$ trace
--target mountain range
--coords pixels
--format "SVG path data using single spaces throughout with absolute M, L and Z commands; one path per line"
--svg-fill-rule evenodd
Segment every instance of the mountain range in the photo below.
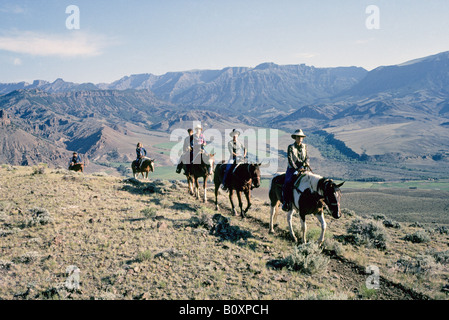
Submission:
M 328 135 L 327 141 L 336 141 L 362 158 L 396 154 L 405 159 L 416 157 L 446 160 L 449 147 L 449 51 L 391 66 L 382 66 L 370 71 L 357 67 L 319 68 L 303 65 L 279 65 L 272 63 L 263 63 L 254 68 L 242 67 L 231 67 L 220 70 L 197 70 L 167 73 L 163 75 L 142 74 L 127 76 L 111 83 L 73 83 L 58 79 L 53 82 L 38 80 L 28 83 L 0 84 L 0 151 L 0 161 L 15 164 L 43 162 L 62 162 L 66 157 L 58 156 L 72 150 L 81 152 L 96 161 L 111 159 L 112 155 L 123 154 L 122 161 L 127 161 L 133 157 L 132 146 L 138 138 L 152 145 L 156 140 L 162 143 L 172 128 L 185 127 L 195 121 L 201 121 L 209 127 L 222 128 L 259 126 L 290 130 L 300 127 L 307 131 Z M 164 163 L 170 163 L 163 151 L 159 156 Z

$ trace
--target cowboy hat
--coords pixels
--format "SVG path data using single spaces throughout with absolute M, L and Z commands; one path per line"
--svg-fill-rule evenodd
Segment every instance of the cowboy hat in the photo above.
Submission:
M 202 127 L 201 124 L 197 124 L 194 129 L 196 130 L 197 129 L 201 129 L 202 131 Z
M 240 131 L 239 131 L 235 129 L 234 128 L 230 134 L 229 134 L 231 137 L 238 136 L 241 134 Z
M 302 137 L 306 137 L 307 136 L 303 133 L 302 129 L 299 129 L 297 130 L 290 136 L 294 139 L 296 139 L 296 136 Z

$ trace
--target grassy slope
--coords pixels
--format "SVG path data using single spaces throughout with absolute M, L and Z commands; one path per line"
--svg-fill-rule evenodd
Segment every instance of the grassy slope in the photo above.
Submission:
M 43 174 L 32 175 L 32 168 L 19 168 L 12 170 L 2 167 L 0 171 L 0 228 L 3 232 L 0 259 L 4 267 L 0 271 L 0 298 L 11 299 L 15 296 L 24 298 L 127 299 L 138 298 L 161 299 L 298 299 L 322 297 L 329 298 L 392 298 L 381 290 L 372 294 L 363 289 L 366 275 L 354 273 L 350 268 L 342 268 L 333 258 L 327 270 L 321 274 L 308 276 L 285 269 L 277 270 L 267 267 L 267 262 L 287 256 L 292 252 L 292 244 L 285 233 L 286 223 L 283 213 L 278 219 L 279 225 L 275 235 L 268 235 L 269 206 L 264 201 L 255 199 L 247 220 L 231 217 L 231 224 L 251 233 L 252 237 L 235 241 L 225 241 L 202 228 L 191 227 L 191 218 L 203 214 L 214 215 L 212 203 L 202 204 L 188 196 L 184 184 L 165 181 L 159 183 L 164 192 L 149 193 L 144 189 L 152 184 L 145 183 L 139 186 L 124 183 L 120 178 L 69 173 L 64 170 L 48 170 Z M 373 249 L 343 245 L 342 257 L 361 265 L 378 264 L 382 275 L 412 287 L 432 296 L 441 298 L 439 291 L 444 280 L 444 268 L 424 278 L 392 271 L 396 260 L 403 255 L 413 256 L 430 248 L 447 249 L 448 236 L 432 234 L 432 242 L 428 244 L 412 244 L 403 240 L 404 233 L 416 229 L 411 227 L 390 231 L 392 247 L 386 253 Z M 66 266 L 76 264 L 81 269 L 81 290 L 70 294 L 63 291 L 56 295 L 58 284 L 64 283 Z M 52 224 L 23 228 L 19 226 L 27 218 L 28 208 L 43 207 L 49 211 L 54 220 Z M 343 234 L 353 217 L 344 217 L 337 221 L 328 217 L 328 239 Z M 309 218 L 309 237 L 312 241 L 318 237 L 319 231 L 315 219 Z M 227 196 L 220 195 L 221 214 L 229 217 Z M 164 257 L 154 257 L 168 248 L 175 253 Z M 36 258 L 29 262 L 19 261 L 27 253 Z M 146 217 L 143 210 L 154 208 L 150 217 Z

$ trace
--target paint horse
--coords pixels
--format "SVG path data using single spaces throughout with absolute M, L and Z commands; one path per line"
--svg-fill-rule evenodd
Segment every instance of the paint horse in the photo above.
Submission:
M 297 178 L 294 184 L 293 197 L 293 203 L 292 210 L 287 213 L 287 220 L 290 233 L 295 242 L 298 241 L 293 231 L 292 216 L 295 211 L 299 212 L 301 224 L 302 241 L 306 244 L 306 237 L 307 227 L 305 219 L 306 215 L 314 214 L 321 225 L 321 234 L 318 241 L 320 245 L 323 243 L 326 227 L 326 223 L 324 219 L 324 210 L 326 205 L 335 219 L 341 218 L 340 203 L 341 194 L 340 187 L 345 183 L 336 184 L 330 179 L 324 178 L 316 174 L 309 172 L 305 172 Z M 269 195 L 271 208 L 269 233 L 274 233 L 273 225 L 277 215 L 278 208 L 282 198 L 282 188 L 285 178 L 285 174 L 277 174 L 272 179 L 270 184 Z

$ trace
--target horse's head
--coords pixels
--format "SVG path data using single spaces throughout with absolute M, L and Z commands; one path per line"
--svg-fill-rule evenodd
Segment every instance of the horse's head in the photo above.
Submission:
M 208 170 L 209 168 L 209 175 L 212 175 L 213 173 L 213 169 L 215 165 L 215 157 L 214 159 L 215 153 L 213 154 L 209 154 L 209 158 L 208 161 L 209 165 Z
M 341 216 L 340 206 L 341 192 L 340 187 L 345 183 L 336 184 L 330 179 L 326 179 L 323 183 L 323 194 L 325 202 L 332 214 L 332 215 L 335 219 L 339 219 Z
M 260 169 L 261 163 L 256 163 L 258 164 L 249 164 L 248 169 L 254 188 L 259 188 L 261 183 L 261 176 Z
M 150 172 L 154 172 L 155 165 L 154 164 L 154 159 L 151 159 L 150 162 Z

